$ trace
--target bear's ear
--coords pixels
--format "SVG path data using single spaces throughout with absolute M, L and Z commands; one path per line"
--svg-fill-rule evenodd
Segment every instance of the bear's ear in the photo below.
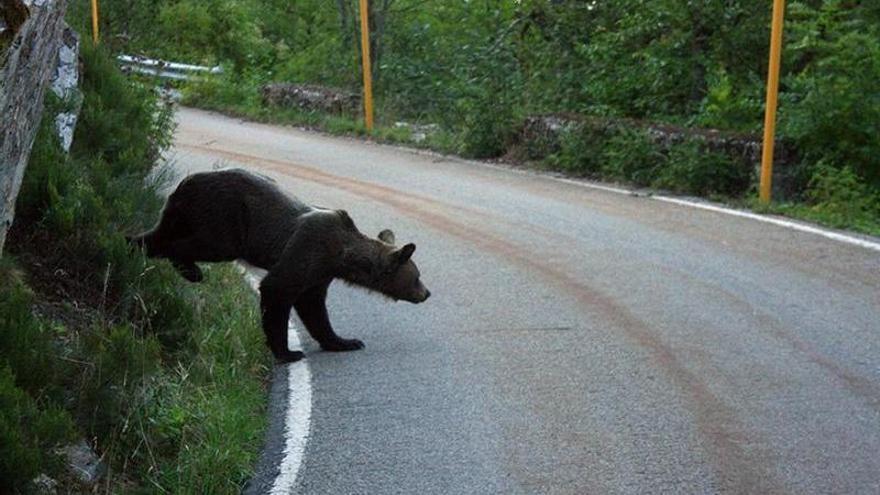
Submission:
M 395 255 L 397 262 L 402 264 L 406 262 L 410 259 L 414 252 L 416 247 L 414 244 L 410 243 L 404 246 L 396 251 Z
M 395 235 L 390 229 L 386 229 L 381 231 L 378 235 L 378 239 L 386 243 L 394 245 L 395 241 Z

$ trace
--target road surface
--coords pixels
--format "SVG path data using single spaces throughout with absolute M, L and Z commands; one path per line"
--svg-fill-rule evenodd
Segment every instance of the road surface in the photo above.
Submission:
M 294 493 L 443 494 L 766 493 L 880 493 L 880 252 L 762 222 L 490 166 L 292 129 L 249 123 L 201 111 L 180 108 L 173 155 L 180 170 L 205 170 L 217 166 L 244 166 L 275 178 L 283 188 L 313 204 L 347 210 L 363 232 L 374 235 L 386 227 L 394 230 L 399 243 L 415 242 L 415 260 L 433 297 L 423 305 L 396 303 L 335 283 L 329 298 L 331 317 L 340 336 L 362 338 L 367 349 L 351 353 L 325 353 L 304 333 L 300 333 L 310 377 L 307 434 L 289 482 Z M 251 485 L 267 490 L 281 469 L 287 388 L 276 383 L 269 459 Z

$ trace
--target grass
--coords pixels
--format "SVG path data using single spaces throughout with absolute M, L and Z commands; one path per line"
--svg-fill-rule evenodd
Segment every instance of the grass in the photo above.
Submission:
M 2 261 L 3 283 L 0 287 L 0 454 L 0 486 L 9 491 L 20 489 L 41 472 L 64 477 L 60 459 L 52 451 L 81 435 L 94 440 L 98 451 L 108 460 L 111 471 L 105 492 L 237 493 L 250 475 L 263 440 L 267 400 L 264 383 L 272 362 L 264 348 L 256 298 L 234 266 L 208 266 L 206 281 L 200 286 L 184 286 L 170 267 L 143 260 L 147 283 L 165 282 L 181 286 L 179 295 L 193 311 L 184 344 L 174 347 L 162 343 L 159 335 L 126 323 L 112 323 L 96 309 L 95 324 L 83 327 L 40 315 L 38 297 L 24 284 L 22 272 L 8 259 Z
M 772 203 L 768 205 L 761 204 L 757 198 L 751 198 L 747 201 L 733 202 L 734 205 L 748 208 L 759 213 L 774 214 L 789 217 L 793 219 L 804 220 L 835 229 L 847 230 L 864 234 L 880 237 L 880 218 L 877 214 L 861 213 L 842 215 L 838 212 L 831 211 L 824 205 L 813 205 L 801 203 L 789 202 Z
M 762 204 L 755 198 L 749 198 L 742 202 L 747 207 L 759 212 L 777 214 L 813 222 L 833 228 L 850 230 L 870 235 L 880 236 L 880 192 L 872 188 L 849 167 L 837 168 L 820 163 L 815 167 L 807 189 L 805 201 L 799 202 L 777 202 L 766 205 Z
M 59 362 L 47 356 L 54 354 L 53 328 L 36 318 L 30 311 L 34 296 L 23 281 L 23 275 L 11 261 L 0 258 L 0 486 L 8 489 L 25 485 L 45 467 L 56 470 L 60 468 L 61 461 L 52 449 L 75 438 L 72 416 L 60 406 L 62 368 Z
M 272 362 L 264 348 L 256 298 L 242 280 L 241 274 L 231 266 L 217 266 L 206 270 L 207 277 L 203 287 L 187 288 L 189 301 L 195 309 L 194 321 L 189 330 L 187 352 L 163 356 L 162 345 L 148 337 L 145 343 L 131 337 L 130 328 L 118 328 L 87 346 L 112 350 L 115 356 L 131 354 L 124 369 L 143 370 L 139 386 L 128 395 L 135 399 L 135 406 L 127 409 L 123 428 L 111 453 L 119 466 L 133 465 L 134 477 L 146 481 L 145 488 L 177 493 L 237 493 L 250 475 L 263 440 L 267 399 L 263 384 Z M 100 371 L 98 367 L 90 379 L 96 378 Z M 108 364 L 111 369 L 116 365 L 115 361 Z
M 80 489 L 64 468 L 56 449 L 84 437 L 108 465 L 108 474 L 94 490 L 103 493 L 238 493 L 252 471 L 265 434 L 266 382 L 272 359 L 263 342 L 256 297 L 231 265 L 207 266 L 204 284 L 187 284 L 166 261 L 150 260 L 128 246 L 123 237 L 155 223 L 162 201 L 157 192 L 169 177 L 167 170 L 155 170 L 156 158 L 169 142 L 172 129 L 169 111 L 158 105 L 150 87 L 133 83 L 120 74 L 109 56 L 84 41 L 84 103 L 70 156 L 61 152 L 53 132 L 52 119 L 43 119 L 17 203 L 17 215 L 0 266 L 0 493 L 29 493 L 32 479 L 42 473 L 58 479 L 64 488 Z M 48 99 L 49 113 L 65 104 Z

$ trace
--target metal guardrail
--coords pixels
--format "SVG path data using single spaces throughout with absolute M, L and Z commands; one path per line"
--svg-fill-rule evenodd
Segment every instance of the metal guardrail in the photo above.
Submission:
M 124 71 L 128 71 L 141 74 L 149 75 L 165 79 L 180 80 L 189 80 L 205 76 L 222 74 L 223 70 L 221 66 L 210 67 L 179 63 L 153 59 L 138 56 L 122 55 L 118 55 L 117 59 Z

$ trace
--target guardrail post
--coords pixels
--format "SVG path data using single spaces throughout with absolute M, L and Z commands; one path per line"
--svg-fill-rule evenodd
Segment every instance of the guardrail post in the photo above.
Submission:
M 93 41 L 96 46 L 99 40 L 99 19 L 98 4 L 98 0 L 91 0 L 92 29 Z
M 760 202 L 766 204 L 770 202 L 771 197 L 773 158 L 774 153 L 777 104 L 782 42 L 782 34 L 785 0 L 774 0 L 772 19 L 771 36 L 766 102 L 764 134 L 762 154 L 762 164 L 760 182 Z
M 362 57 L 363 75 L 365 124 L 367 131 L 371 132 L 373 128 L 373 111 L 371 66 L 369 36 L 368 9 L 368 0 L 360 0 L 361 36 Z

